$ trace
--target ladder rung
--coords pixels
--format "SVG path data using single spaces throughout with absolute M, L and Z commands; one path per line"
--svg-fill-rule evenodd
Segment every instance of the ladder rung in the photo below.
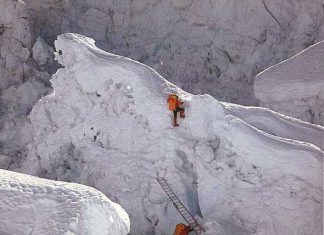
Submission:
M 182 203 L 175 193 L 173 191 L 170 186 L 163 177 L 157 177 L 156 179 L 161 186 L 162 188 L 171 200 L 173 203 L 173 204 L 178 211 L 182 216 L 188 223 L 196 233 L 198 235 L 200 235 L 203 230 L 196 219 L 191 215 L 187 209 Z
M 187 211 L 183 211 L 183 209 L 180 213 L 184 216 L 188 217 L 192 217 L 191 216 Z M 178 209 L 178 211 L 179 211 L 179 210 Z
M 185 208 L 181 205 L 183 204 L 180 204 L 176 199 L 177 202 L 174 201 L 174 204 L 179 208 Z
M 188 221 L 192 227 L 194 227 L 198 226 L 199 227 L 199 225 L 198 225 L 194 222 L 190 221 Z
M 181 210 L 187 213 L 188 213 L 186 209 L 183 207 L 177 207 L 176 206 L 177 210 Z
M 195 226 L 199 226 L 199 225 L 196 220 L 192 219 L 193 222 L 191 223 Z
M 166 191 L 170 191 L 168 192 L 172 193 L 172 190 L 168 187 L 164 187 L 165 192 Z
M 199 229 L 200 226 L 196 224 L 192 223 L 190 223 L 190 226 L 194 228 L 194 227 L 198 227 Z
M 189 212 L 187 210 L 183 209 L 182 208 L 183 214 L 185 214 L 189 216 L 191 216 Z

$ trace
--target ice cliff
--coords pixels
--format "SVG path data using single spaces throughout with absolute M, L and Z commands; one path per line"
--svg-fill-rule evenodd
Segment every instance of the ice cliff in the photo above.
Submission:
M 256 78 L 254 86 L 255 95 L 260 101 L 262 106 L 267 107 L 271 109 L 290 116 L 296 117 L 309 122 L 324 125 L 324 41 L 322 41 L 301 52 L 295 56 L 289 59 L 271 67 L 259 74 Z
M 35 104 L 29 116 L 31 133 L 18 171 L 51 179 L 77 182 L 97 188 L 111 199 L 122 205 L 130 216 L 131 229 L 130 234 L 170 234 L 176 224 L 183 221 L 155 180 L 156 175 L 165 176 L 181 199 L 194 215 L 202 218 L 201 223 L 205 226 L 207 234 L 237 233 L 242 234 L 321 234 L 323 230 L 323 157 L 322 144 L 315 138 L 320 138 L 323 131 L 322 127 L 291 119 L 265 109 L 251 109 L 220 102 L 208 95 L 190 95 L 167 81 L 151 68 L 130 59 L 105 52 L 97 48 L 91 38 L 75 34 L 62 34 L 55 42 L 57 60 L 64 67 L 57 71 L 51 80 L 53 91 Z M 166 100 L 168 93 L 177 93 L 186 103 L 186 118 L 180 122 L 180 128 L 172 128 L 171 114 L 167 108 Z M 304 135 L 294 136 L 297 130 L 302 130 Z M 254 119 L 245 114 L 256 115 Z
M 48 235 L 71 235 L 75 234 L 96 235 L 102 235 L 106 234 L 117 235 L 126 235 L 129 230 L 129 218 L 125 211 L 118 205 L 112 202 L 100 192 L 92 188 L 83 185 L 40 179 L 35 177 L 3 170 L 0 170 L 0 206 L 1 210 L 0 217 L 0 235 L 7 235 L 37 234 Z

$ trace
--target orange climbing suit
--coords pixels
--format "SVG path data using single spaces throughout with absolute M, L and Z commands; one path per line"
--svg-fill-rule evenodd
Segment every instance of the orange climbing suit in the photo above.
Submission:
M 175 230 L 173 234 L 174 235 L 188 235 L 192 230 L 192 228 L 191 227 L 186 225 L 182 223 L 178 224 L 177 224 L 175 228 Z
M 173 122 L 173 126 L 180 126 L 177 123 L 177 112 L 180 112 L 180 118 L 185 118 L 185 115 L 184 102 L 180 101 L 178 96 L 174 94 L 170 94 L 168 97 L 167 101 L 169 106 L 169 110 L 173 111 L 174 115 Z

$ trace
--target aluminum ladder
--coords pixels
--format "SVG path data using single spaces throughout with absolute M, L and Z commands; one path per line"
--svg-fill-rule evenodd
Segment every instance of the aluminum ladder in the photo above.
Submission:
M 178 211 L 184 219 L 190 226 L 196 234 L 196 235 L 200 235 L 203 234 L 204 230 L 198 222 L 187 209 L 176 195 L 167 182 L 163 177 L 157 177 L 156 179 L 161 186 L 162 188 L 171 200 L 173 203 L 173 204 Z

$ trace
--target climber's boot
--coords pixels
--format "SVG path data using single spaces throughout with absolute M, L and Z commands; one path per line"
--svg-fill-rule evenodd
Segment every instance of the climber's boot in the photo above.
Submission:
M 185 115 L 184 110 L 180 110 L 180 118 L 184 119 L 185 117 Z

